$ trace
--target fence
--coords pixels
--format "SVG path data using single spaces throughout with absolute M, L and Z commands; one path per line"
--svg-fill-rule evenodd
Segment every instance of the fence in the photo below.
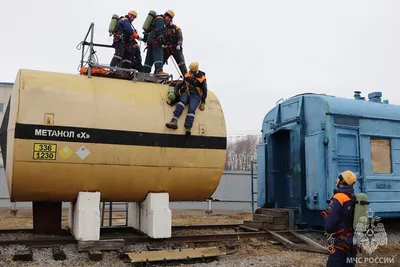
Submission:
M 200 210 L 235 210 L 252 211 L 252 184 L 251 181 L 256 179 L 255 173 L 253 179 L 250 171 L 229 171 L 224 171 L 219 185 L 213 195 L 211 201 L 193 202 L 170 202 L 170 208 L 173 209 Z M 3 166 L 0 165 L 0 208 L 8 208 L 12 206 L 10 200 Z M 30 207 L 32 206 L 31 202 L 18 202 L 15 207 Z M 257 183 L 256 180 L 253 184 L 253 191 L 257 193 Z M 63 203 L 63 207 L 67 208 L 70 203 Z M 256 204 L 256 198 L 253 202 Z

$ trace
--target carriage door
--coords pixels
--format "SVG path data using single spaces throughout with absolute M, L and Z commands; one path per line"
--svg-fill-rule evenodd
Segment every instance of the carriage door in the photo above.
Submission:
M 351 170 L 356 174 L 357 178 L 360 177 L 360 161 L 359 134 L 358 129 L 354 129 L 341 127 L 339 128 L 335 128 L 336 134 L 336 139 L 335 137 L 336 145 L 336 149 L 334 153 L 333 159 L 336 160 L 337 165 L 336 172 L 332 178 L 333 179 L 328 186 L 328 195 L 332 193 L 336 183 L 336 179 L 340 174 L 342 172 L 346 170 Z M 359 191 L 359 186 L 354 187 L 356 193 L 360 192 Z

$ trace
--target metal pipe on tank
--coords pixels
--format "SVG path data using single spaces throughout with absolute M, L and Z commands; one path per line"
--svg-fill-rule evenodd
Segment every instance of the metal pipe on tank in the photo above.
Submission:
M 361 99 L 361 91 L 354 91 L 354 99 L 359 100 Z

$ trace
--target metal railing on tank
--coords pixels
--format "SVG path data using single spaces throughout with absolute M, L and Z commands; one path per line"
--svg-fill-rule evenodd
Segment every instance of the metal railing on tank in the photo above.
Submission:
M 89 79 L 92 76 L 99 76 L 104 77 L 124 79 L 128 79 L 134 81 L 143 81 L 159 83 L 165 83 L 169 81 L 173 81 L 173 76 L 174 75 L 170 74 L 166 76 L 159 76 L 149 73 L 144 73 L 132 68 L 111 67 L 111 65 L 99 64 L 97 56 L 94 47 L 110 48 L 114 49 L 113 45 L 94 43 L 94 23 L 92 22 L 83 41 L 78 44 L 77 49 L 80 50 L 79 46 L 82 46 L 82 51 L 79 72 L 85 67 L 85 62 L 87 65 L 87 75 Z M 108 69 L 108 73 L 101 73 L 101 74 L 93 72 L 94 68 Z M 85 46 L 89 46 L 89 52 L 88 59 L 89 60 L 85 61 L 85 57 L 87 50 L 85 53 Z M 87 40 L 90 33 L 90 41 Z

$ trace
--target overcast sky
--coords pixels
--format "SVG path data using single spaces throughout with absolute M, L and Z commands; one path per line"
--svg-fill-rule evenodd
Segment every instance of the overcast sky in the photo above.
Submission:
M 140 33 L 144 20 L 151 9 L 163 14 L 168 8 L 175 11 L 174 23 L 182 28 L 184 41 L 183 46 L 187 64 L 193 61 L 199 61 L 201 70 L 206 72 L 209 88 L 221 101 L 226 119 L 228 133 L 259 132 L 265 115 L 280 98 L 288 98 L 295 94 L 307 92 L 323 93 L 352 98 L 354 89 L 359 89 L 365 97 L 371 91 L 382 91 L 384 99 L 396 104 L 400 104 L 400 0 L 340 0 L 330 1 L 312 0 L 213 1 L 209 0 L 197 1 L 160 0 L 146 1 L 87 1 L 15 0 L 2 3 L 0 10 L 1 41 L 0 46 L 0 81 L 14 82 L 18 69 L 25 68 L 77 74 L 81 53 L 76 47 L 83 39 L 91 22 L 95 22 L 95 42 L 109 44 L 112 40 L 108 35 L 108 25 L 113 14 L 125 15 L 131 9 L 138 11 L 138 17 L 133 24 Z M 108 64 L 113 54 L 113 49 L 97 48 L 100 62 Z M 179 77 L 171 60 L 164 70 Z M 144 46 L 142 42 L 143 63 L 145 58 Z

